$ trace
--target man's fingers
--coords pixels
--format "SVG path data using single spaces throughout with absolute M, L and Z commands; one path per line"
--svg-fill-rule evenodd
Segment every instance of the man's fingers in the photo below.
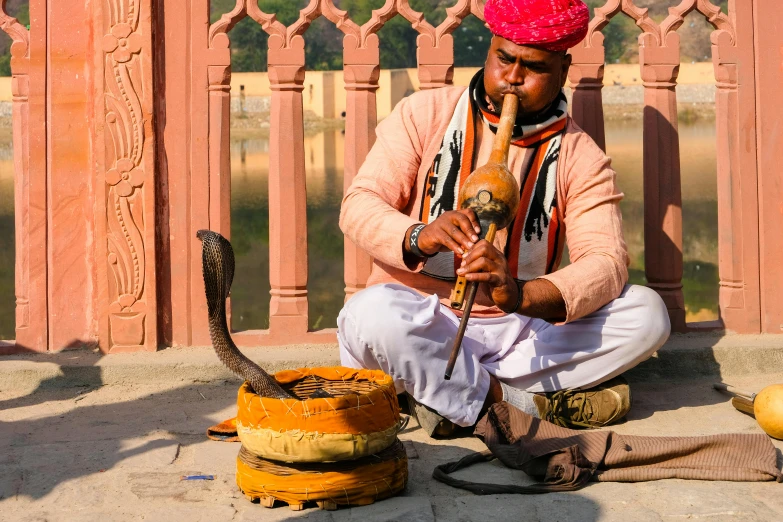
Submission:
M 462 265 L 463 267 L 468 264 L 473 262 L 475 260 L 482 258 L 487 258 L 497 262 L 502 255 L 495 247 L 485 240 L 481 240 L 476 245 L 469 253 L 464 256 Z
M 475 272 L 473 273 L 465 274 L 465 279 L 469 282 L 473 282 L 486 283 L 492 286 L 494 286 L 498 280 L 497 276 L 495 274 L 486 272 Z
M 450 237 L 456 242 L 460 245 L 460 250 L 457 252 L 460 256 L 474 247 L 474 243 L 466 236 L 460 228 L 455 226 L 450 232 Z
M 464 235 L 468 237 L 473 242 L 479 241 L 479 236 L 477 235 L 481 230 L 475 217 L 475 215 L 472 210 L 468 209 L 466 210 L 468 211 L 455 213 L 453 223 L 459 227 Z
M 479 238 L 476 230 L 480 230 L 478 223 L 472 210 L 468 209 L 460 211 L 450 211 L 443 214 L 434 222 L 429 226 L 425 228 L 419 241 L 420 247 L 426 252 L 430 252 L 434 247 L 441 251 L 445 248 L 460 256 L 473 249 Z M 426 244 L 426 249 L 422 246 Z
M 457 275 L 465 275 L 465 276 L 476 273 L 491 273 L 498 268 L 497 264 L 484 257 L 479 258 L 468 262 L 464 261 L 461 267 L 457 271 Z
M 502 284 L 507 278 L 508 267 L 502 254 L 492 245 L 485 240 L 481 240 L 469 253 L 464 256 L 460 267 L 457 271 L 457 275 L 464 276 L 467 281 L 473 281 L 487 283 L 491 286 L 496 286 Z
M 467 217 L 470 224 L 470 228 L 477 234 L 481 234 L 481 227 L 475 213 L 472 209 L 464 209 L 459 212 Z
M 461 244 L 454 239 L 445 231 L 443 231 L 443 235 L 440 242 L 443 245 L 453 252 L 458 255 L 462 255 L 465 250 Z
M 463 274 L 467 282 L 473 282 L 486 283 L 493 287 L 498 285 L 501 283 L 502 279 L 499 274 L 493 271 L 488 271 L 482 270 L 480 271 L 471 271 Z
M 476 213 L 471 209 L 466 209 L 468 210 L 467 214 L 471 225 L 476 232 L 476 234 L 481 234 L 481 226 L 478 221 L 478 218 L 476 218 Z

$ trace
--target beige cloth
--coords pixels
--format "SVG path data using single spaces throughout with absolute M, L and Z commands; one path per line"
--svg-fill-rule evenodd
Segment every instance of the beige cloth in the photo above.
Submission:
M 368 286 L 383 283 L 399 283 L 415 289 L 425 295 L 437 295 L 446 306 L 454 282 L 441 280 L 418 273 L 424 265 L 408 267 L 404 261 L 402 244 L 407 228 L 420 222 L 419 215 L 427 174 L 439 149 L 448 124 L 464 87 L 446 87 L 416 93 L 402 100 L 390 115 L 378 125 L 376 141 L 344 198 L 340 218 L 340 226 L 346 236 L 375 259 Z M 628 255 L 623 237 L 619 203 L 621 197 L 609 159 L 588 135 L 569 119 L 563 138 L 558 168 L 557 204 L 563 216 L 571 262 L 569 266 L 543 277 L 553 283 L 563 295 L 567 312 L 566 323 L 586 316 L 618 297 L 627 281 Z M 471 314 L 477 317 L 502 315 L 483 288 L 478 294 Z M 484 165 L 488 160 L 494 135 L 483 123 L 476 156 L 476 165 Z M 518 147 L 512 146 L 509 155 L 509 168 L 518 178 L 524 158 Z M 507 240 L 506 230 L 500 230 L 494 244 L 502 250 Z
M 768 437 L 762 434 L 726 434 L 692 437 L 657 437 L 622 435 L 609 431 L 577 431 L 563 428 L 524 413 L 503 401 L 492 406 L 476 427 L 475 434 L 485 442 L 491 452 L 471 454 L 460 461 L 439 466 L 433 476 L 440 481 L 481 494 L 510 493 L 538 493 L 579 489 L 590 481 L 638 482 L 672 478 L 733 481 L 783 481 L 783 476 L 777 466 L 777 454 Z M 449 473 L 495 456 L 508 467 L 524 470 L 528 475 L 544 482 L 531 486 L 512 486 L 471 483 L 451 477 Z

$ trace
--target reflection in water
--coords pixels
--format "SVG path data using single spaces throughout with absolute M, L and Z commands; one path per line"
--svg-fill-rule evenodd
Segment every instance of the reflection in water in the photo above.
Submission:
M 0 340 L 9 340 L 15 337 L 14 329 L 15 323 L 15 300 L 14 277 L 15 249 L 13 170 L 13 158 L 10 132 L 0 132 Z
M 683 283 L 687 321 L 705 321 L 718 319 L 718 223 L 715 131 L 715 123 L 710 121 L 679 126 L 680 133 L 684 270 Z M 625 235 L 631 259 L 630 278 L 631 283 L 644 284 L 644 222 L 642 160 L 642 125 L 640 121 L 607 122 L 606 130 L 607 152 L 612 158 L 620 189 L 626 195 L 621 204 Z
M 269 291 L 268 138 L 233 139 L 231 143 L 232 180 L 232 240 L 237 256 L 237 267 L 232 295 L 232 328 L 239 330 L 269 328 Z M 311 329 L 334 327 L 344 298 L 343 263 L 343 237 L 338 226 L 339 210 L 343 187 L 343 160 L 344 138 L 339 130 L 305 137 L 305 164 L 307 172 L 307 206 L 309 257 L 309 313 Z M 715 319 L 718 312 L 716 165 L 714 121 L 680 126 L 682 161 L 684 258 L 684 292 L 689 321 Z M 618 184 L 626 196 L 622 203 L 625 235 L 631 258 L 631 281 L 644 284 L 642 162 L 641 152 L 642 132 L 641 121 L 624 122 L 607 122 L 606 134 L 609 152 L 618 175 Z M 14 338 L 13 170 L 9 136 L 0 142 L 0 339 Z

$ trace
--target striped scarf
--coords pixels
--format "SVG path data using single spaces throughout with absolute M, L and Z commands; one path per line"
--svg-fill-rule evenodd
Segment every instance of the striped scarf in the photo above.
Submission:
M 512 276 L 519 281 L 530 280 L 552 272 L 558 267 L 563 248 L 564 228 L 557 207 L 556 180 L 558 161 L 563 132 L 567 123 L 567 101 L 562 91 L 551 107 L 535 121 L 515 125 L 511 144 L 524 149 L 524 158 L 520 174 L 520 203 L 515 219 L 509 226 L 509 232 L 504 251 Z M 483 69 L 471 81 L 469 88 L 460 97 L 438 153 L 428 173 L 419 219 L 424 223 L 432 222 L 445 211 L 457 210 L 459 191 L 472 170 L 475 141 L 476 122 L 483 119 L 494 133 L 497 129 L 500 115 L 490 109 L 485 99 L 483 87 Z M 440 279 L 453 280 L 462 258 L 449 251 L 439 253 L 427 261 L 422 273 Z

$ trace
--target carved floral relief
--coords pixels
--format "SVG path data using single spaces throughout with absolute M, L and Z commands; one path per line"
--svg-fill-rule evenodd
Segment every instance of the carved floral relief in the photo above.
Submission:
M 145 138 L 141 102 L 145 85 L 142 80 L 141 54 L 143 38 L 139 32 L 139 0 L 105 0 L 104 8 L 109 25 L 102 40 L 104 56 L 104 101 L 106 138 L 105 179 L 109 296 L 110 347 L 137 348 L 145 343 L 146 300 L 145 295 L 145 200 L 144 195 L 146 175 L 143 162 L 144 142 Z

